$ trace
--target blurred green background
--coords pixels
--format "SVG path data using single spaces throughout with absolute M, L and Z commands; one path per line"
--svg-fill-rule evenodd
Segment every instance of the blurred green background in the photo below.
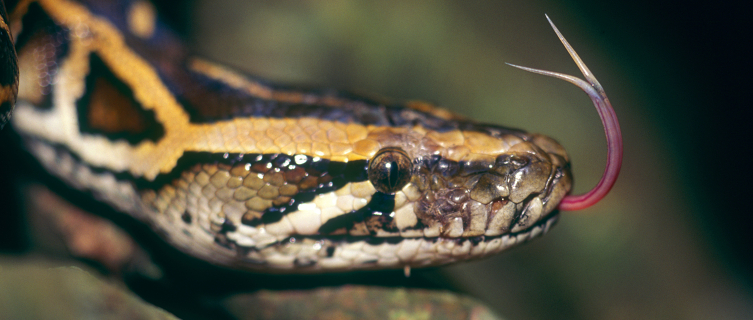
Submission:
M 625 151 L 623 171 L 611 194 L 594 208 L 565 214 L 550 234 L 527 245 L 486 260 L 442 268 L 455 286 L 483 300 L 508 319 L 752 319 L 749 217 L 745 199 L 750 171 L 744 163 L 747 146 L 743 141 L 746 102 L 735 100 L 746 86 L 739 73 L 751 63 L 743 62 L 742 41 L 748 29 L 732 4 L 685 3 L 681 6 L 641 1 L 608 4 L 601 1 L 347 1 L 196 1 L 182 27 L 198 53 L 272 80 L 343 88 L 395 98 L 428 100 L 477 120 L 522 128 L 555 137 L 570 151 L 578 193 L 586 192 L 600 179 L 606 154 L 602 126 L 587 96 L 571 84 L 515 70 L 503 62 L 580 75 L 543 16 L 548 14 L 603 84 L 622 123 Z

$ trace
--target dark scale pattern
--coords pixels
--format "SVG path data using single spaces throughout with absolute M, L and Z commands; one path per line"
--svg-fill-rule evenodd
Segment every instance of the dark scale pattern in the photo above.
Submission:
M 126 16 L 134 1 L 128 0 L 109 1 L 93 0 L 80 0 L 93 14 L 106 17 L 109 22 L 114 24 L 119 30 L 128 30 L 127 23 L 127 16 Z
M 260 98 L 231 87 L 226 84 L 198 73 L 190 72 L 183 73 L 182 69 L 172 69 L 168 72 L 160 72 L 169 87 L 176 95 L 190 116 L 190 121 L 196 123 L 208 123 L 242 117 L 301 118 L 314 118 L 336 122 L 395 127 L 412 127 L 419 125 L 431 130 L 442 132 L 459 129 L 484 132 L 496 137 L 508 134 L 514 134 L 525 140 L 527 137 L 523 131 L 494 125 L 480 125 L 471 121 L 448 120 L 398 104 L 390 104 L 342 91 L 327 89 L 320 90 L 283 88 L 277 85 L 267 85 L 275 90 L 281 90 L 309 97 L 306 103 L 294 103 Z M 333 100 L 345 101 L 342 105 L 332 106 L 323 102 Z
M 150 61 L 165 84 L 176 97 L 190 117 L 192 123 L 209 123 L 243 117 L 297 118 L 308 117 L 345 123 L 399 127 L 410 127 L 421 125 L 429 129 L 441 132 L 458 129 L 484 132 L 496 137 L 506 134 L 514 134 L 526 140 L 524 131 L 492 125 L 480 125 L 471 121 L 448 120 L 406 106 L 376 99 L 341 90 L 303 88 L 296 86 L 276 84 L 248 75 L 243 75 L 250 81 L 275 91 L 277 96 L 306 96 L 305 102 L 294 103 L 273 99 L 264 99 L 232 87 L 223 82 L 191 70 L 188 65 L 191 58 L 179 37 L 159 21 L 153 35 L 148 39 L 138 38 L 125 31 L 124 36 L 129 47 L 141 56 Z M 123 30 L 127 30 L 126 18 L 123 14 L 133 1 L 122 1 L 106 2 L 87 0 L 93 12 L 110 17 L 117 27 Z M 342 100 L 342 105 L 331 106 L 324 101 Z
M 122 33 L 129 47 L 137 46 L 136 51 L 141 55 L 151 61 L 169 62 L 174 63 L 181 60 L 170 60 L 178 57 L 178 52 L 182 53 L 186 51 L 179 37 L 165 22 L 160 10 L 157 11 L 158 16 L 155 25 L 155 29 L 149 38 L 145 39 L 134 36 L 129 30 L 128 23 L 128 14 L 135 3 L 144 0 L 115 0 L 111 1 L 93 0 L 81 0 L 87 7 L 90 11 L 96 15 L 107 17 L 108 21 L 115 25 Z M 162 3 L 153 3 L 158 6 Z
M 415 160 L 413 166 L 412 183 L 420 190 L 423 195 L 416 205 L 416 213 L 422 225 L 430 225 L 436 222 L 444 224 L 455 217 L 463 217 L 465 204 L 468 199 L 468 192 L 465 184 L 468 176 L 476 173 L 472 168 L 477 167 L 488 169 L 488 165 L 482 163 L 450 161 L 439 156 L 433 156 L 428 158 Z
M 8 17 L 5 5 L 3 0 L 0 0 L 0 17 L 2 20 L 7 22 L 8 21 Z
M 9 29 L 0 28 L 0 90 L 11 90 L 10 95 L 6 96 L 0 96 L 0 129 L 2 129 L 9 119 L 14 105 L 18 87 L 19 73 L 16 53 Z M 7 26 L 8 24 L 8 17 L 2 0 L 0 0 L 0 22 Z
M 301 155 L 290 156 L 282 154 L 222 154 L 187 152 L 181 158 L 174 169 L 169 173 L 159 175 L 153 182 L 140 181 L 136 187 L 143 191 L 154 190 L 158 195 L 154 203 L 155 208 L 161 213 L 171 207 L 181 213 L 198 198 L 215 199 L 242 207 L 241 223 L 252 226 L 277 222 L 286 214 L 297 210 L 298 204 L 312 201 L 316 195 L 336 190 L 351 182 L 360 182 L 366 180 L 366 161 L 362 160 L 345 163 Z M 177 194 L 166 190 L 178 190 Z
M 39 78 L 34 81 L 38 84 L 42 99 L 33 103 L 35 107 L 46 110 L 52 108 L 51 90 L 55 81 L 55 77 L 58 73 L 58 69 L 61 62 L 68 54 L 70 38 L 69 30 L 58 25 L 51 19 L 37 3 L 33 3 L 29 5 L 27 14 L 22 19 L 23 29 L 16 40 L 16 47 L 19 48 L 19 55 L 29 54 L 33 58 L 37 69 L 36 77 Z M 24 52 L 24 48 L 31 42 L 41 42 L 30 46 L 34 48 L 42 48 L 40 49 L 34 49 L 34 52 Z
M 123 34 L 129 34 L 128 29 L 128 17 L 127 15 L 135 2 L 142 1 L 140 0 L 122 0 L 112 1 L 90 0 L 79 0 L 94 14 L 100 16 L 107 17 L 108 22 L 114 24 L 119 30 L 123 31 Z M 159 22 L 162 20 L 158 19 L 156 20 Z
M 279 172 L 283 174 L 284 183 L 280 190 L 280 194 L 284 197 L 288 197 L 288 201 L 273 201 L 274 205 L 266 209 L 260 218 L 244 217 L 244 223 L 254 226 L 262 223 L 267 224 L 277 222 L 287 213 L 297 210 L 298 204 L 312 201 L 316 195 L 336 190 L 351 182 L 360 182 L 366 180 L 366 161 L 353 161 L 346 163 L 330 161 L 325 159 L 311 157 L 303 155 L 289 156 L 281 154 L 261 156 L 260 160 L 251 167 L 254 172 L 264 174 L 266 179 L 271 174 Z M 294 195 L 290 196 L 291 192 L 287 194 L 284 190 L 284 185 L 296 186 Z
M 319 229 L 319 233 L 323 235 L 348 233 L 355 236 L 376 235 L 379 230 L 390 232 L 398 232 L 394 219 L 394 204 L 395 206 L 394 194 L 387 194 L 380 192 L 376 192 L 367 205 L 360 209 L 349 213 L 338 216 L 327 221 Z
M 16 55 L 10 35 L 5 29 L 0 29 L 0 86 L 5 86 L 14 85 L 18 79 L 18 68 L 16 60 Z
M 77 106 L 79 129 L 82 133 L 102 135 L 111 140 L 124 140 L 133 145 L 137 144 L 146 139 L 156 142 L 164 136 L 164 128 L 156 119 L 154 111 L 145 109 L 135 100 L 133 92 L 130 87 L 117 78 L 102 59 L 97 54 L 91 53 L 90 58 L 90 70 L 85 80 L 86 93 L 76 102 Z
M 357 182 L 366 180 L 366 161 L 352 161 L 348 163 L 337 162 L 301 155 L 290 156 L 282 154 L 248 154 L 226 153 L 192 152 L 185 152 L 170 172 L 160 174 L 152 181 L 137 179 L 136 187 L 140 190 L 158 190 L 177 179 L 181 178 L 182 173 L 189 170 L 196 165 L 223 165 L 233 167 L 247 164 L 260 171 L 269 170 L 265 169 L 268 164 L 273 169 L 277 168 L 283 171 L 291 171 L 297 167 L 306 170 L 318 171 L 320 175 L 327 174 L 333 177 L 331 181 L 333 185 L 343 185 L 348 182 Z M 296 162 L 297 157 L 300 161 Z
M 13 103 L 10 101 L 3 101 L 0 105 L 0 129 L 4 128 L 3 127 L 7 122 L 10 118 L 12 109 L 13 109 Z

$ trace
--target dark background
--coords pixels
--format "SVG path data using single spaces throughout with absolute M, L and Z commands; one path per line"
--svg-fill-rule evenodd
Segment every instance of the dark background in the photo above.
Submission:
M 605 156 L 603 132 L 587 97 L 572 85 L 510 68 L 502 63 L 506 62 L 578 75 L 578 71 L 542 16 L 547 12 L 606 89 L 621 121 L 625 146 L 624 169 L 613 191 L 603 202 L 582 212 L 564 213 L 559 225 L 543 238 L 490 259 L 441 269 L 450 285 L 481 299 L 509 319 L 636 319 L 753 318 L 753 273 L 750 195 L 750 103 L 747 92 L 751 70 L 749 8 L 740 2 L 682 3 L 587 1 L 463 2 L 381 1 L 190 1 L 179 7 L 167 0 L 157 4 L 199 54 L 273 80 L 344 88 L 396 98 L 428 100 L 478 120 L 519 127 L 555 137 L 571 152 L 577 192 L 585 192 L 599 180 Z M 22 248 L 18 235 L 5 231 L 0 235 L 3 248 Z M 5 184 L 2 201 L 10 212 L 18 195 Z M 414 271 L 415 278 L 436 274 Z M 4 226 L 17 222 L 5 218 Z

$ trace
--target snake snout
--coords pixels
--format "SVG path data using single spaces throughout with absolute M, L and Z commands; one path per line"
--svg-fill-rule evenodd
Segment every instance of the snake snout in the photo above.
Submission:
M 539 222 L 552 210 L 546 206 L 551 197 L 553 185 L 557 185 L 561 164 L 552 160 L 550 154 L 532 143 L 522 142 L 507 152 L 496 156 L 473 156 L 457 162 L 448 161 L 444 159 L 429 161 L 419 161 L 416 165 L 417 173 L 414 177 L 414 183 L 424 194 L 417 204 L 417 217 L 426 225 L 440 224 L 441 235 L 447 237 L 473 237 L 482 235 L 493 236 L 524 230 Z
M 536 154 L 526 153 L 512 153 L 498 156 L 488 171 L 480 173 L 468 180 L 471 198 L 483 204 L 488 204 L 494 200 L 499 199 L 509 200 L 515 203 L 520 203 L 532 194 L 544 191 L 552 171 L 552 165 L 547 159 Z

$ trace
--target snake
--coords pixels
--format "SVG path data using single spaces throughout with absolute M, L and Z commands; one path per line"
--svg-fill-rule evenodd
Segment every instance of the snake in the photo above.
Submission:
M 152 3 L 141 0 L 22 0 L 7 12 L 2 11 L 0 26 L 0 123 L 8 122 L 26 150 L 55 178 L 105 204 L 150 226 L 165 242 L 191 256 L 225 267 L 262 272 L 298 273 L 434 266 L 490 256 L 545 234 L 557 221 L 560 211 L 582 209 L 600 201 L 614 184 L 621 164 L 622 140 L 618 121 L 602 87 L 554 25 L 549 22 L 587 80 L 563 74 L 517 66 L 511 66 L 569 81 L 584 90 L 592 99 L 603 122 L 608 144 L 607 167 L 600 183 L 585 195 L 570 195 L 573 183 L 570 159 L 563 146 L 546 136 L 493 124 L 481 123 L 421 101 L 394 102 L 333 89 L 307 89 L 277 84 L 191 54 L 179 38 L 159 17 Z

